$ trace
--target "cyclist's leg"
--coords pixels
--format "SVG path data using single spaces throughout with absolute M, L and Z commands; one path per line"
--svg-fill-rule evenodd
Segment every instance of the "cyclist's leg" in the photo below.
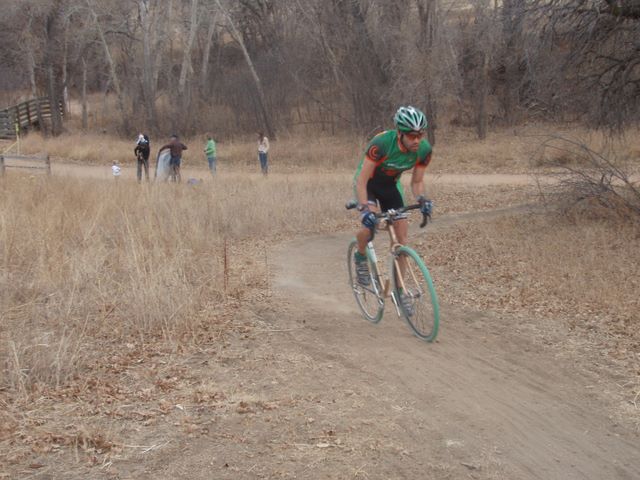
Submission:
M 407 219 L 399 219 L 394 222 L 394 225 L 398 242 L 403 245 L 407 245 L 408 235 L 408 223 Z
M 173 155 L 170 157 L 169 166 L 169 178 L 171 182 L 175 182 L 175 158 Z
M 371 238 L 371 232 L 367 227 L 362 227 L 356 232 L 356 237 L 358 245 L 357 248 L 359 254 L 364 257 L 366 254 L 366 247 Z M 378 199 L 371 180 L 367 184 L 367 192 L 368 204 L 370 211 L 377 213 L 380 211 L 378 204 Z M 355 185 L 354 187 L 354 194 L 355 192 Z
M 392 208 L 397 209 L 406 206 L 405 193 L 399 178 L 398 179 L 395 184 L 395 188 L 389 196 L 387 201 L 389 204 L 388 208 Z M 408 237 L 408 222 L 405 217 L 397 220 L 394 224 L 398 241 L 401 245 L 406 245 Z
M 358 244 L 358 251 L 362 256 L 366 255 L 366 248 L 368 243 L 371 239 L 371 230 L 365 227 L 361 227 L 356 233 L 356 237 Z M 369 203 L 369 210 L 378 214 L 379 210 L 378 205 Z
M 381 201 L 382 210 L 397 209 L 404 207 L 406 205 L 404 197 L 404 192 L 399 180 L 398 180 L 393 187 L 388 188 L 385 192 L 385 196 Z M 394 228 L 397 240 L 402 245 L 406 245 L 408 238 L 408 222 L 406 218 L 397 218 L 394 222 Z M 404 257 L 397 259 L 401 277 L 404 275 L 406 268 L 406 261 Z

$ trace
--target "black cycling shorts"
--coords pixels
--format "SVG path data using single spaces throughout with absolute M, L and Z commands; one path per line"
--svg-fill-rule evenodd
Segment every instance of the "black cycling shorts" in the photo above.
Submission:
M 383 212 L 392 209 L 398 209 L 404 206 L 404 199 L 396 183 L 386 182 L 378 182 L 371 178 L 367 184 L 367 195 L 369 203 L 378 204 Z

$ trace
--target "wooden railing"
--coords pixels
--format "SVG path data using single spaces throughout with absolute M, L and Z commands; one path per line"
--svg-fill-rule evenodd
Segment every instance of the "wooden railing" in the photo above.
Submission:
M 42 128 L 44 121 L 50 125 L 52 113 L 51 104 L 48 97 L 40 97 L 42 98 L 33 99 L 5 109 L 0 110 L 0 139 L 15 139 L 18 133 L 29 130 L 33 128 Z M 58 106 L 61 117 L 64 115 L 64 106 L 61 101 Z
M 22 155 L 0 154 L 0 177 L 5 176 L 7 168 L 16 168 L 23 169 L 40 170 L 49 175 L 51 175 L 51 164 L 49 154 L 35 155 Z

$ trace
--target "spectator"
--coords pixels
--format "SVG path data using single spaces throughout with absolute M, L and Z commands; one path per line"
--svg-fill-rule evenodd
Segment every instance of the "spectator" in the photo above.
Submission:
M 269 141 L 262 131 L 258 133 L 258 152 L 261 170 L 264 175 L 267 175 L 268 171 L 268 161 Z
M 173 182 L 180 182 L 181 178 L 180 169 L 181 165 L 182 151 L 187 150 L 187 146 L 180 142 L 178 136 L 174 134 L 170 138 L 170 142 L 159 149 L 159 154 L 166 149 L 170 149 L 171 154 L 170 165 L 170 176 Z
M 207 134 L 207 141 L 204 150 L 208 163 L 210 171 L 212 176 L 215 176 L 216 170 L 216 144 L 211 135 L 212 134 Z
M 121 168 L 118 164 L 118 162 L 114 160 L 111 167 L 112 171 L 112 175 L 117 182 L 121 174 Z
M 150 147 L 150 143 L 148 135 L 141 133 L 138 138 L 134 152 L 136 156 L 137 160 L 137 180 L 139 184 L 142 179 L 142 170 L 144 167 L 145 176 L 148 183 L 149 179 L 149 165 Z

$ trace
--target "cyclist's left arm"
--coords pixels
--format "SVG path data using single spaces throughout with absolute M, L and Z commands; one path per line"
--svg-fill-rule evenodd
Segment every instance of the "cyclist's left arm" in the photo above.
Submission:
M 418 158 L 413 170 L 411 181 L 411 188 L 415 198 L 422 197 L 426 197 L 426 192 L 424 184 L 424 173 L 427 167 L 431 163 L 432 147 L 426 139 L 421 142 L 418 152 Z
M 421 196 L 426 197 L 426 194 L 424 182 L 424 173 L 426 169 L 427 165 L 420 164 L 416 164 L 413 170 L 411 181 L 411 189 L 413 194 L 416 199 Z

